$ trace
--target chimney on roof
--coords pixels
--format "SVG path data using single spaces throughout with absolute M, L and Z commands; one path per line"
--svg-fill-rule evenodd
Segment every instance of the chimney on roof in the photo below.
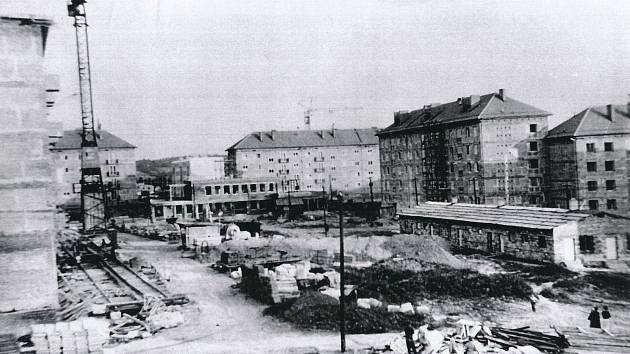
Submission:
M 470 95 L 470 96 L 462 98 L 462 102 L 463 110 L 465 111 L 469 110 L 477 105 L 480 101 L 480 96 L 478 95 Z
M 275 137 L 275 132 L 276 132 L 275 130 L 271 130 L 270 135 L 271 140 L 273 141 Z
M 394 123 L 397 124 L 401 124 L 406 122 L 409 117 L 408 112 L 407 110 L 402 110 L 394 113 Z
M 335 129 L 336 131 L 334 124 L 334 122 L 332 125 L 331 134 L 334 139 L 335 136 Z
M 611 122 L 614 122 L 614 106 L 611 104 L 607 104 L 606 107 L 606 112 L 607 118 L 609 118 Z
M 259 132 L 258 133 L 258 137 L 261 142 L 263 141 L 263 132 L 261 131 Z
M 325 139 L 325 134 L 324 130 L 320 130 L 320 137 L 323 139 Z
M 502 87 L 500 90 L 499 88 L 499 95 L 498 93 L 499 98 L 503 101 L 505 100 L 505 91 Z
M 460 105 L 462 104 L 462 99 L 463 98 L 459 97 L 457 99 L 457 104 Z

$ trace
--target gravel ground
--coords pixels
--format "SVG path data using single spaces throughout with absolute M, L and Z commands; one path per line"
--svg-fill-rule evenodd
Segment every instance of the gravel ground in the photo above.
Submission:
M 338 349 L 339 337 L 336 333 L 317 331 L 306 332 L 294 329 L 288 324 L 262 314 L 264 306 L 231 288 L 233 281 L 225 275 L 216 273 L 205 265 L 194 260 L 182 258 L 174 245 L 169 245 L 165 242 L 149 240 L 122 233 L 118 235 L 121 242 L 121 252 L 125 257 L 140 256 L 155 267 L 168 280 L 167 287 L 171 293 L 186 293 L 193 302 L 183 308 L 186 320 L 182 326 L 157 333 L 153 337 L 128 343 L 116 347 L 117 353 L 281 353 L 293 348 L 314 347 L 329 350 Z M 348 348 L 364 348 L 389 342 L 393 334 L 380 334 L 378 335 L 352 335 L 347 338 Z

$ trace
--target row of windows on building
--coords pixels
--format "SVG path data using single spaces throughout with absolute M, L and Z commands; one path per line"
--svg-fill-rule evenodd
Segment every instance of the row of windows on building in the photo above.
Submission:
M 239 184 L 229 185 L 212 185 L 204 187 L 206 195 L 226 195 L 244 193 L 242 194 L 254 193 L 273 192 L 275 189 L 275 183 L 261 183 L 259 184 L 253 183 L 251 184 Z
M 606 152 L 610 152 L 614 151 L 614 146 L 613 142 L 604 142 L 604 151 Z M 590 153 L 592 153 L 597 152 L 596 149 L 595 143 L 586 143 L 586 151 Z
M 276 161 L 280 163 L 287 163 L 291 160 L 284 155 L 282 158 L 269 157 L 267 162 L 274 162 Z M 314 162 L 321 162 L 325 160 L 323 152 L 319 152 L 318 156 L 313 157 Z M 300 153 L 296 152 L 292 152 L 292 156 L 298 157 Z M 336 159 L 336 155 L 331 155 L 328 157 L 332 160 Z M 354 153 L 356 154 L 360 153 L 361 150 L 355 148 Z M 256 158 L 260 159 L 262 154 L 256 153 Z M 369 153 L 373 152 L 373 149 L 368 149 L 367 152 Z M 247 154 L 243 154 L 244 159 L 247 159 Z M 310 156 L 311 152 L 307 150 L 307 155 Z
M 604 167 L 605 171 L 614 171 L 615 169 L 615 164 L 613 160 L 609 160 L 604 162 Z M 597 162 L 587 162 L 586 164 L 587 172 L 597 172 Z
M 615 190 L 616 188 L 616 180 L 606 180 L 605 182 L 605 186 L 606 190 Z M 598 181 L 588 181 L 587 184 L 587 190 L 590 191 L 597 191 L 598 189 Z
M 606 202 L 606 206 L 607 210 L 617 210 L 617 200 L 615 199 L 607 199 Z M 600 208 L 600 202 L 601 201 L 592 199 L 588 201 L 589 209 L 590 210 L 599 210 Z

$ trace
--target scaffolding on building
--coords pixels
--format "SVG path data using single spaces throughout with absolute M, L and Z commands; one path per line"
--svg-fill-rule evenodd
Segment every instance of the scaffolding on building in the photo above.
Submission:
M 422 160 L 423 168 L 423 173 L 422 177 L 425 199 L 428 201 L 440 201 L 438 202 L 448 201 L 449 195 L 448 166 L 447 162 L 448 158 L 445 133 L 445 129 L 437 124 L 425 123 L 426 130 L 422 133 L 422 149 L 424 156 Z

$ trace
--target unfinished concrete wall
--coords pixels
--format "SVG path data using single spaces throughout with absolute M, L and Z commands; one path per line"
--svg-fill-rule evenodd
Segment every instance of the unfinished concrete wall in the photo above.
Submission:
M 24 19 L 0 18 L 0 140 L 3 144 L 0 153 L 0 312 L 37 309 L 57 306 L 57 290 L 54 237 L 53 211 L 50 190 L 52 184 L 46 118 L 46 92 L 43 69 L 44 47 L 48 26 Z

